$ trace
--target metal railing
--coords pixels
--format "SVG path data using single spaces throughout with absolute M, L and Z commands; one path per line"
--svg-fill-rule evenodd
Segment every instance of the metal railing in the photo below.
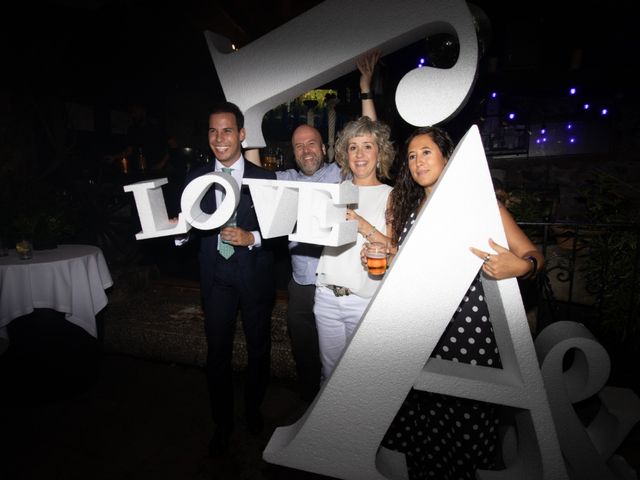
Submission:
M 537 315 L 537 332 L 550 323 L 561 320 L 583 322 L 589 329 L 623 342 L 640 335 L 640 224 L 600 224 L 569 222 L 518 222 L 521 227 L 545 255 L 545 268 L 537 278 L 535 288 Z

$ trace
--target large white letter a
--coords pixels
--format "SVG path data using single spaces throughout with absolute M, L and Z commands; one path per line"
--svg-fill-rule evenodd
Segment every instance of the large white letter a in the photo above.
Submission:
M 508 406 L 517 411 L 520 446 L 518 461 L 507 470 L 495 473 L 505 478 L 563 479 L 567 477 L 534 347 L 516 280 L 482 280 L 502 362 L 503 369 L 477 366 L 429 358 L 434 348 L 481 265 L 481 261 L 468 250 L 470 246 L 486 247 L 489 237 L 506 246 L 506 241 L 479 133 L 473 126 L 459 144 L 428 201 L 410 232 L 337 366 L 303 419 L 291 426 L 277 429 L 264 452 L 267 461 L 345 479 L 405 478 L 404 456 L 378 447 L 386 431 L 411 387 L 418 389 Z M 481 478 L 491 478 L 492 472 L 481 472 Z

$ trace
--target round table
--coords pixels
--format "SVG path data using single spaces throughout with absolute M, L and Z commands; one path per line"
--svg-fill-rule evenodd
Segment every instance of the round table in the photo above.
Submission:
M 56 249 L 34 251 L 31 260 L 21 260 L 15 250 L 9 250 L 8 255 L 0 258 L 0 354 L 8 345 L 7 325 L 14 319 L 31 313 L 37 308 L 48 308 L 64 313 L 66 320 L 81 327 L 93 336 L 97 338 L 96 314 L 106 306 L 108 302 L 105 290 L 114 284 L 101 248 L 89 245 L 59 245 Z

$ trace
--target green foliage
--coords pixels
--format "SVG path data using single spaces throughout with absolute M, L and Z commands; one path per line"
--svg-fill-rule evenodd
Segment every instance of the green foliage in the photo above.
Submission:
M 588 237 L 585 241 L 588 247 L 588 254 L 583 272 L 588 290 L 597 296 L 601 317 L 601 326 L 604 331 L 623 341 L 632 338 L 637 338 L 640 333 L 640 324 L 638 317 L 640 310 L 640 272 L 636 271 L 638 258 L 638 229 L 634 230 L 616 230 L 601 234 Z
M 528 222 L 535 223 L 548 221 L 551 214 L 552 208 L 551 196 L 542 192 L 534 192 L 523 189 L 508 192 L 496 191 L 498 199 L 502 202 L 512 215 L 516 221 L 522 224 Z M 529 238 L 535 243 L 541 244 L 543 241 L 544 230 L 534 225 L 521 225 L 522 229 Z
M 623 195 L 625 184 L 616 178 L 598 171 L 581 191 L 581 198 L 590 222 L 609 225 L 597 234 L 586 236 L 584 242 L 588 253 L 582 272 L 586 280 L 587 289 L 597 296 L 601 319 L 600 326 L 605 333 L 611 335 L 619 341 L 635 341 L 640 335 L 640 282 L 638 240 L 640 233 L 638 211 L 630 197 Z
M 308 100 L 317 102 L 317 106 L 320 108 L 324 107 L 327 96 L 330 95 L 337 96 L 337 91 L 330 89 L 314 89 L 300 96 L 296 100 L 303 103 Z
M 514 218 L 518 222 L 541 222 L 548 221 L 551 213 L 551 209 L 552 205 L 547 194 L 546 196 L 541 192 L 531 192 L 524 189 L 518 190 L 514 190 L 504 195 L 501 199 Z
M 58 192 L 54 187 L 33 182 L 19 190 L 16 190 L 13 200 L 13 208 L 10 213 L 5 236 L 12 241 L 24 238 L 32 239 L 35 246 L 53 246 L 71 237 L 75 231 L 71 208 L 68 201 L 62 192 Z
M 588 221 L 596 223 L 619 223 L 636 222 L 639 220 L 638 209 L 634 207 L 633 202 L 629 196 L 622 193 L 629 187 L 623 181 L 615 177 L 604 172 L 596 171 L 583 187 L 579 191 L 581 195 L 577 198 L 584 206 Z

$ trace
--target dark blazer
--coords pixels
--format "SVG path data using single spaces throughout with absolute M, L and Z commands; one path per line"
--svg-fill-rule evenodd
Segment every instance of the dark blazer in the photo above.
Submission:
M 247 287 L 257 294 L 263 293 L 274 292 L 274 273 L 273 268 L 274 258 L 272 244 L 269 240 L 262 239 L 261 247 L 235 247 L 234 256 Z M 206 297 L 211 288 L 216 270 L 217 263 L 226 261 L 217 255 L 218 237 L 220 229 L 206 230 L 195 230 L 200 237 L 200 250 L 199 255 L 202 295 Z M 260 230 L 253 202 L 248 186 L 243 185 L 237 210 L 236 225 L 248 231 Z M 266 179 L 273 180 L 277 179 L 275 173 L 257 166 L 245 159 L 244 168 L 244 178 Z M 215 190 L 212 186 L 202 199 L 200 206 L 204 213 L 213 213 L 216 208 Z M 186 179 L 187 183 L 197 177 L 215 171 L 215 163 L 210 164 L 190 172 Z

